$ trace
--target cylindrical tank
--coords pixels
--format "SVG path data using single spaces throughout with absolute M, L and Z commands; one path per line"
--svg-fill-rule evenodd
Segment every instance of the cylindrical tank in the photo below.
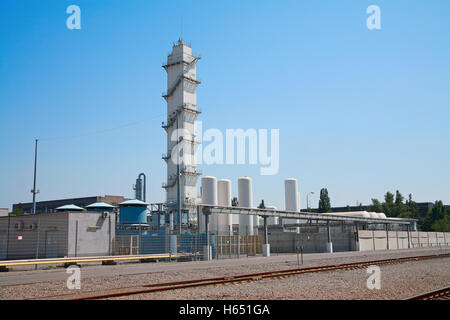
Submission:
M 240 207 L 249 207 L 249 208 L 253 207 L 252 190 L 252 181 L 250 177 L 242 177 L 238 179 L 238 202 Z M 254 235 L 253 229 L 253 225 L 254 217 L 250 215 L 239 215 L 239 233 L 242 235 Z
M 119 223 L 122 224 L 147 224 L 146 210 L 148 205 L 149 204 L 139 200 L 134 199 L 132 200 L 128 200 L 123 202 L 119 204 L 120 208 Z
M 61 212 L 68 211 L 66 212 L 71 211 L 76 212 L 80 211 L 80 212 L 85 210 L 81 207 L 77 206 L 73 204 L 67 204 L 69 205 L 64 205 L 56 208 L 56 211 Z
M 379 213 L 378 212 L 379 218 L 383 219 L 387 219 L 386 215 L 383 213 Z
M 201 193 L 202 200 L 202 204 L 217 205 L 217 182 L 216 177 L 210 176 L 202 177 L 201 181 L 202 195 Z M 211 214 L 209 217 L 209 232 L 217 232 L 217 219 L 216 215 Z M 205 232 L 205 226 L 204 215 L 200 211 L 200 232 Z
M 375 212 L 368 212 L 371 218 L 375 218 L 378 219 L 379 217 L 379 215 Z
M 323 214 L 337 215 L 350 216 L 354 217 L 358 217 L 371 218 L 371 216 L 368 212 L 364 211 L 355 211 L 351 212 L 335 212 L 325 213 Z
M 90 212 L 107 212 L 112 213 L 114 208 L 115 207 L 111 205 L 104 202 L 95 202 L 97 203 L 93 203 L 87 206 L 86 207 L 87 211 Z
M 270 225 L 278 225 L 279 221 L 279 217 L 269 217 L 267 220 L 267 224 Z M 270 209 L 274 210 L 278 209 L 274 206 L 267 206 L 266 209 Z
M 293 178 L 289 178 L 285 180 L 285 207 L 287 211 L 300 211 L 299 202 L 299 198 L 298 200 L 299 195 L 297 181 L 297 179 Z M 295 219 L 283 219 L 283 224 L 294 224 L 299 223 L 299 220 Z
M 232 198 L 231 189 L 231 181 L 228 179 L 220 179 L 217 186 L 218 188 L 218 205 L 231 207 L 231 196 Z M 219 214 L 218 219 L 219 230 L 219 234 L 228 235 L 232 235 L 232 214 Z

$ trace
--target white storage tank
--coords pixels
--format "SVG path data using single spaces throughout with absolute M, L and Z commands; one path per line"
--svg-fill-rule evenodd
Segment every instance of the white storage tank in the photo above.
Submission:
M 383 213 L 378 213 L 378 214 L 381 219 L 387 219 L 386 215 Z
M 371 218 L 371 216 L 368 212 L 364 211 L 354 211 L 352 212 L 335 212 L 325 213 L 323 214 L 340 215 L 345 216 L 358 217 Z
M 297 179 L 293 178 L 289 178 L 285 180 L 285 209 L 288 211 L 300 211 L 299 203 L 300 204 L 298 197 L 299 197 L 299 195 L 297 181 Z M 299 223 L 299 220 L 295 219 L 283 219 L 283 224 L 294 224 Z
M 267 224 L 270 225 L 278 225 L 279 223 L 279 217 L 271 217 L 267 219 Z M 274 206 L 267 206 L 266 209 L 269 209 L 276 210 L 278 209 Z
M 201 178 L 201 192 L 202 204 L 217 205 L 217 182 L 216 177 L 210 176 L 206 176 Z M 217 232 L 217 217 L 214 215 L 210 215 L 209 220 L 209 232 Z M 200 211 L 200 232 L 205 232 L 205 227 L 204 216 Z
M 228 179 L 220 179 L 217 186 L 218 188 L 218 205 L 231 207 L 231 200 L 232 196 L 231 189 L 231 181 Z M 232 235 L 232 214 L 219 214 L 218 216 L 219 234 L 228 235 Z
M 238 179 L 238 202 L 240 207 L 246 207 L 250 208 L 253 207 L 252 190 L 252 181 L 250 177 L 242 177 Z M 239 233 L 242 235 L 254 235 L 253 229 L 253 225 L 254 217 L 250 215 L 239 215 Z
M 379 217 L 379 215 L 375 212 L 368 212 L 371 218 L 373 218 L 378 219 Z

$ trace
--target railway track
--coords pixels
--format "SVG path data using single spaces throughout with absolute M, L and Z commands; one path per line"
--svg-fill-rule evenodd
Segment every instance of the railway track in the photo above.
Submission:
M 149 293 L 197 287 L 217 285 L 215 286 L 243 283 L 253 281 L 281 278 L 307 273 L 332 271 L 337 270 L 351 270 L 365 268 L 371 265 L 382 265 L 402 263 L 405 262 L 450 257 L 450 253 L 445 254 L 441 254 L 418 256 L 386 259 L 329 265 L 294 269 L 288 269 L 249 274 L 245 274 L 229 276 L 200 279 L 177 281 L 161 283 L 146 284 L 141 286 L 125 287 L 93 291 L 74 294 L 66 294 L 42 297 L 35 298 L 40 300 L 45 299 L 83 300 L 104 299 L 132 295 Z
M 424 293 L 405 299 L 406 300 L 450 300 L 450 286 L 449 286 L 436 290 L 435 290 Z

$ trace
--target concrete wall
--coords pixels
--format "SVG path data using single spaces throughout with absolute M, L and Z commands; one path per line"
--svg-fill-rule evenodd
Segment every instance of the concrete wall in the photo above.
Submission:
M 389 240 L 389 250 L 402 249 L 408 249 L 408 233 L 405 231 L 388 231 L 388 237 L 386 231 L 381 231 L 359 230 L 358 234 L 359 238 L 360 251 L 387 250 L 387 237 Z M 438 247 L 441 246 L 450 246 L 450 233 L 428 232 L 410 232 L 411 248 Z
M 69 213 L 64 212 L 58 213 L 4 217 L 0 217 L 0 260 L 4 260 L 43 258 L 52 258 L 72 256 L 78 256 L 101 255 L 108 255 L 112 248 L 111 244 L 114 238 L 115 232 L 115 214 L 110 214 L 104 220 L 101 213 L 93 212 L 73 212 Z M 77 250 L 75 250 L 75 242 L 77 245 Z M 8 223 L 9 225 L 9 237 L 8 234 Z M 78 222 L 78 232 L 76 231 L 77 227 Z
M 115 235 L 115 215 L 109 212 L 105 219 L 103 218 L 101 213 L 93 212 L 72 212 L 69 216 L 68 243 L 68 256 L 98 256 L 109 255 L 113 253 L 113 242 Z
M 325 226 L 306 226 L 301 228 L 300 233 L 298 234 L 294 232 L 283 232 L 282 229 L 269 227 L 269 242 L 272 253 L 296 253 L 296 246 L 303 246 L 303 253 L 314 253 L 327 252 L 327 248 L 326 246 L 328 241 L 327 230 Z M 356 250 L 356 244 L 353 227 L 348 226 L 344 227 L 340 226 L 330 226 L 331 236 L 331 240 L 333 244 L 333 251 L 335 252 Z

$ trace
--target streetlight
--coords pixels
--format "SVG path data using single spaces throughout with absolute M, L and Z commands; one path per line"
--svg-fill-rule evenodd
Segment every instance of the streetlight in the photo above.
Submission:
M 309 209 L 309 194 L 314 194 L 314 192 L 309 192 L 307 195 L 307 212 Z

